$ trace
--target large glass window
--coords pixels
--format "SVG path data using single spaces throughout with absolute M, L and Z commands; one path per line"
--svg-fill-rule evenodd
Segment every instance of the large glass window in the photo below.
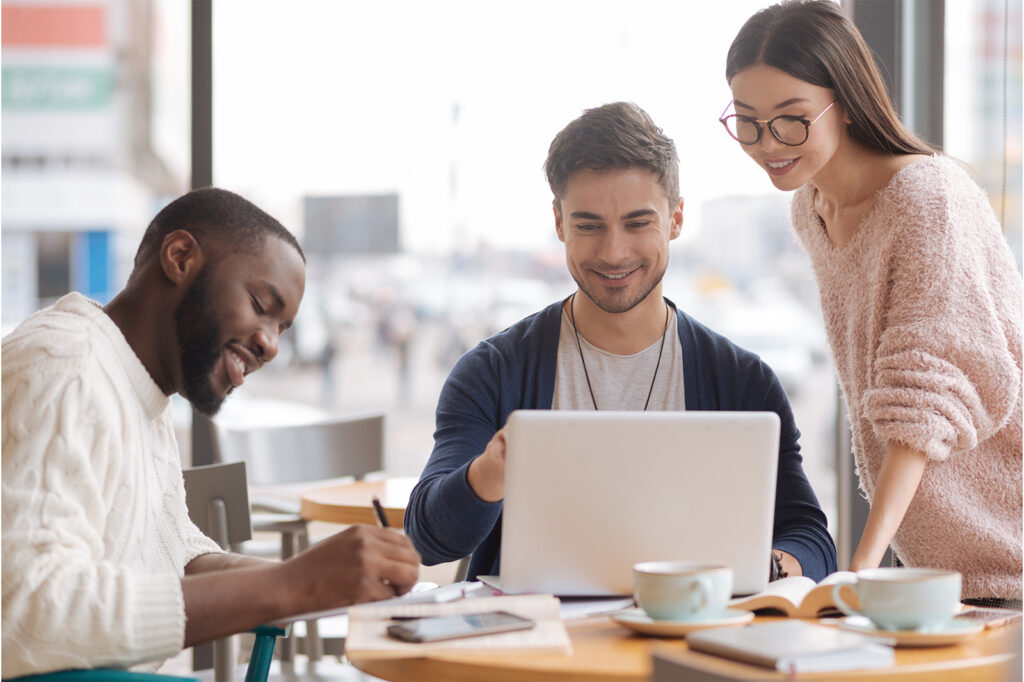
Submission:
M 803 438 L 806 468 L 830 517 L 834 520 L 834 382 L 808 265 L 789 232 L 788 203 L 715 120 L 731 97 L 724 79 L 724 53 L 743 20 L 768 1 L 732 0 L 710 11 L 701 4 L 663 0 L 482 3 L 465 0 L 373 2 L 214 0 L 214 182 L 252 198 L 296 232 L 309 252 L 309 284 L 298 322 L 279 360 L 252 378 L 224 410 L 233 418 L 268 419 L 251 405 L 270 398 L 337 412 L 384 409 L 388 414 L 388 471 L 416 476 L 431 451 L 434 407 L 441 383 L 460 354 L 490 334 L 568 294 L 573 289 L 553 227 L 551 197 L 541 167 L 552 136 L 587 107 L 630 99 L 646 109 L 678 144 L 685 211 L 684 235 L 674 243 L 664 293 L 693 316 L 764 356 L 789 391 Z M 144 225 L 168 199 L 186 190 L 189 171 L 189 6 L 179 0 L 84 0 L 62 4 L 7 0 L 3 4 L 2 256 L 4 330 L 73 287 L 104 301 L 124 283 Z M 959 0 L 946 3 L 946 149 L 976 168 L 1017 252 L 1020 248 L 1020 2 Z
M 178 113 L 170 135 L 154 135 L 155 122 L 167 119 L 168 102 L 188 102 L 188 78 L 168 79 L 168 50 L 187 54 L 189 38 L 186 27 L 163 21 L 187 13 L 188 3 L 151 0 L 84 0 L 56 3 L 33 0 L 3 0 L 2 11 L 2 241 L 3 294 L 2 323 L 5 332 L 33 312 L 73 289 L 105 303 L 126 281 L 134 251 L 149 219 L 169 198 L 187 190 L 188 120 Z M 166 162 L 168 149 L 177 150 L 177 168 Z M 164 144 L 160 150 L 154 146 L 158 136 Z M 188 64 L 178 58 L 179 70 Z
M 298 233 L 311 252 L 309 284 L 288 361 L 247 381 L 247 391 L 312 402 L 341 411 L 384 409 L 389 413 L 388 470 L 417 476 L 432 447 L 433 412 L 442 381 L 460 354 L 482 339 L 572 291 L 552 219 L 551 194 L 541 168 L 553 135 L 585 109 L 618 100 L 633 101 L 648 111 L 676 142 L 681 157 L 681 191 L 686 203 L 684 234 L 674 245 L 664 293 L 694 316 L 764 356 L 782 378 L 798 412 L 809 472 L 827 507 L 834 496 L 832 444 L 834 386 L 808 266 L 789 232 L 788 203 L 716 121 L 731 97 L 724 76 L 725 51 L 741 24 L 766 2 L 736 0 L 712 12 L 692 3 L 642 1 L 633 3 L 578 1 L 501 4 L 448 0 L 436 3 L 397 1 L 369 3 L 303 2 L 282 6 L 279 2 L 214 3 L 214 176 L 216 183 L 252 197 Z
M 945 46 L 945 151 L 970 165 L 975 178 L 986 190 L 1020 265 L 1022 244 L 1021 160 L 1022 154 L 1022 83 L 1021 2 L 1001 0 L 958 0 L 945 3 L 946 21 Z

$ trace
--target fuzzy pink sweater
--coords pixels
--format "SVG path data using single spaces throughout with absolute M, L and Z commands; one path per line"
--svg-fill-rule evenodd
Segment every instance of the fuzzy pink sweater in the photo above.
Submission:
M 840 381 L 848 405 L 855 459 L 862 491 L 872 500 L 887 443 L 894 440 L 926 453 L 928 462 L 921 485 L 892 544 L 905 565 L 955 569 L 963 573 L 963 597 L 1022 598 L 1022 283 L 1013 258 L 985 194 L 956 162 L 938 155 L 904 167 L 876 196 L 875 204 L 850 242 L 842 248 L 833 247 L 813 206 L 814 186 L 806 185 L 795 193 L 792 205 L 793 228 L 809 256 L 817 280 L 825 323 Z

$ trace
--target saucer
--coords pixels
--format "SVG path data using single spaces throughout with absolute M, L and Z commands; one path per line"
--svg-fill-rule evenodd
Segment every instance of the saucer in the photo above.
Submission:
M 940 628 L 927 632 L 908 630 L 891 631 L 876 628 L 866 617 L 858 616 L 850 616 L 839 619 L 838 626 L 844 629 L 887 639 L 894 642 L 897 647 L 934 647 L 955 645 L 971 637 L 984 629 L 984 624 L 955 617 Z
M 639 608 L 631 608 L 610 614 L 613 621 L 640 634 L 669 637 L 682 637 L 691 632 L 707 628 L 737 626 L 748 623 L 753 620 L 754 614 L 750 611 L 727 609 L 722 617 L 710 620 L 686 621 L 657 620 L 650 617 Z

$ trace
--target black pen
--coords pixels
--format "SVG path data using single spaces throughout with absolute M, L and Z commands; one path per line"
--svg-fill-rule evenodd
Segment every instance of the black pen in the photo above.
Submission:
M 378 497 L 373 495 L 372 502 L 377 520 L 378 526 L 382 528 L 387 528 L 389 525 L 384 509 Z

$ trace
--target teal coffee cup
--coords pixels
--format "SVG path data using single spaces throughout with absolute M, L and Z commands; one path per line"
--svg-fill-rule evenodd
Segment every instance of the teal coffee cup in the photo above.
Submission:
M 950 621 L 960 609 L 961 589 L 961 574 L 950 570 L 919 568 L 876 568 L 856 572 L 856 581 L 837 582 L 833 588 L 833 601 L 844 614 L 865 616 L 879 629 L 894 631 L 909 630 L 924 632 L 939 630 Z M 854 591 L 861 609 L 857 610 L 841 598 L 844 589 Z
M 661 561 L 657 562 L 642 562 L 634 565 L 634 597 L 638 606 L 652 619 L 678 621 L 703 621 L 712 620 L 723 616 L 732 592 L 733 575 L 730 567 L 718 565 L 689 562 Z

